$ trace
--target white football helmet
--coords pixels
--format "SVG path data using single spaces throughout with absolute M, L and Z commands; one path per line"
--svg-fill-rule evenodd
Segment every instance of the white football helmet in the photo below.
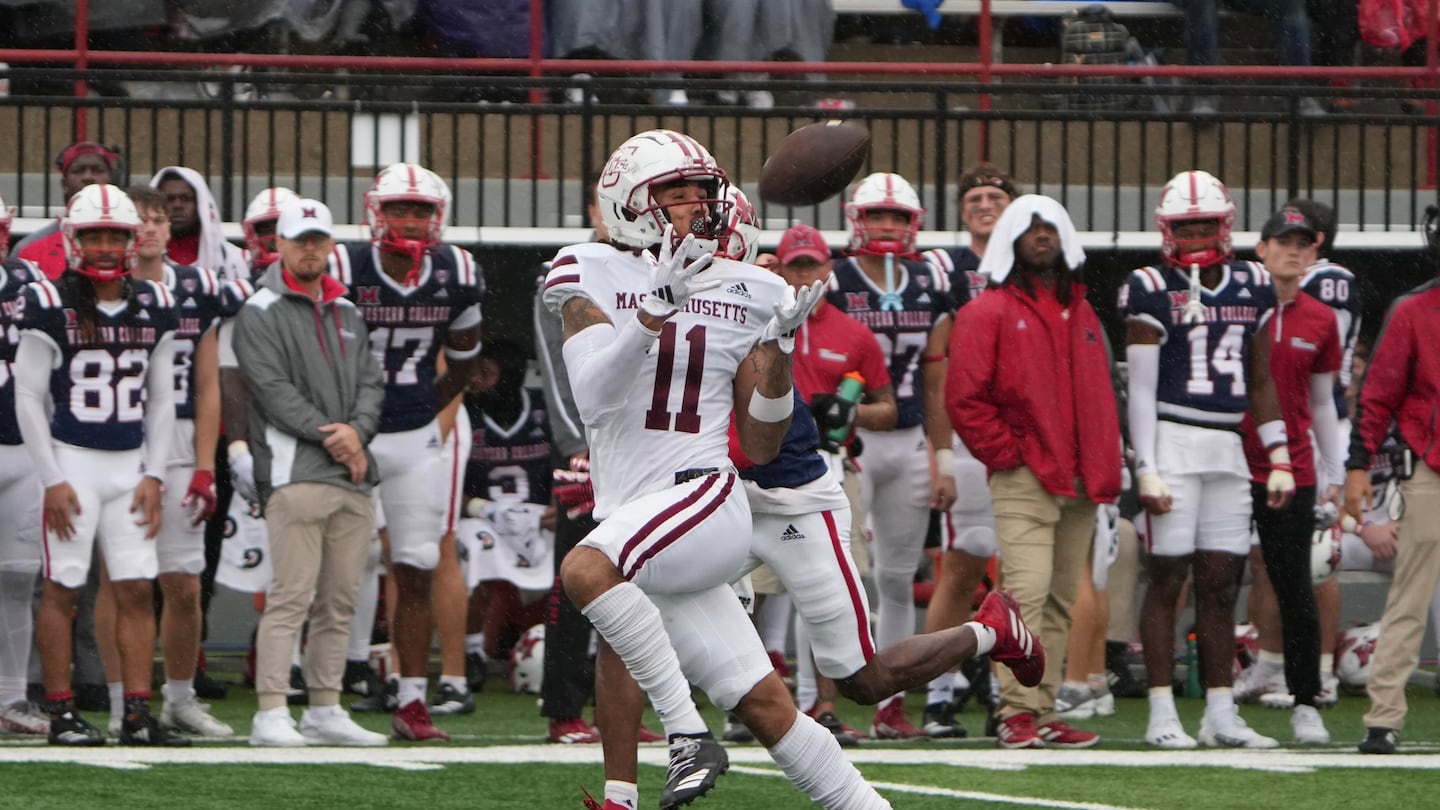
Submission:
M 1363 688 L 1368 682 L 1371 664 L 1376 645 L 1380 635 L 1380 626 L 1378 622 L 1348 629 L 1342 632 L 1335 653 L 1335 673 L 1344 687 Z
M 4 199 L 0 196 L 0 261 L 7 259 L 9 252 L 9 243 L 12 221 L 16 211 L 15 206 L 6 206 Z
M 915 252 L 916 237 L 923 225 L 925 209 L 921 205 L 919 197 L 912 185 L 897 173 L 879 172 L 865 177 L 855 188 L 844 210 L 852 230 L 849 250 L 852 254 L 863 253 L 878 255 L 892 254 L 909 255 Z M 866 233 L 865 216 L 871 210 L 897 211 L 909 215 L 909 222 L 905 233 L 899 241 L 873 238 Z
M 1312 583 L 1318 585 L 1328 580 L 1339 570 L 1341 563 L 1341 540 L 1343 532 L 1338 523 L 1328 527 L 1318 527 L 1312 535 L 1311 556 L 1311 565 Z
M 131 273 L 136 254 L 138 231 L 141 225 L 141 219 L 132 201 L 120 188 L 110 184 L 92 184 L 83 188 L 71 198 L 60 224 L 69 268 L 98 281 L 111 281 Z M 125 231 L 129 235 L 117 268 L 92 265 L 80 244 L 79 235 L 83 231 L 101 229 Z
M 540 694 L 543 677 L 543 664 L 545 640 L 545 624 L 536 624 L 526 631 L 516 643 L 511 652 L 511 660 L 512 664 L 511 679 L 513 691 L 521 693 Z
M 1217 178 L 1205 171 L 1192 170 L 1179 173 L 1165 185 L 1154 213 L 1155 224 L 1162 237 L 1162 253 L 1165 260 L 1173 266 L 1188 269 L 1193 263 L 1205 268 L 1228 261 L 1233 257 L 1232 234 L 1236 211 L 1235 206 L 1226 186 Z M 1181 240 L 1174 237 L 1174 227 L 1181 222 L 1215 220 L 1219 226 L 1216 239 Z
M 435 173 L 419 165 L 410 163 L 397 163 L 386 168 L 376 177 L 371 190 L 365 194 L 366 208 L 366 222 L 369 227 L 372 242 L 381 250 L 412 256 L 417 263 L 426 250 L 442 241 L 445 220 L 451 197 L 448 187 Z M 421 239 L 408 239 L 393 231 L 382 210 L 384 204 L 399 201 L 411 201 L 432 204 L 435 209 L 428 220 L 425 237 Z
M 281 207 L 286 203 L 299 199 L 298 195 L 287 187 L 277 187 L 265 188 L 253 198 L 247 207 L 242 225 L 246 244 L 250 257 L 252 267 L 261 268 L 270 266 L 279 258 L 275 248 L 275 237 L 273 228 L 268 236 L 260 236 L 256 231 L 257 225 L 267 222 L 273 223 L 278 219 Z
M 612 153 L 603 170 L 597 188 L 597 202 L 611 241 L 629 248 L 644 249 L 659 243 L 670 220 L 669 213 L 652 197 L 652 188 L 682 181 L 698 182 L 705 190 L 704 199 L 697 201 L 707 206 L 707 215 L 691 225 L 696 239 L 695 253 L 717 252 L 725 232 L 728 178 L 705 147 L 686 134 L 659 128 L 630 137 Z
M 736 186 L 729 186 L 726 197 L 730 204 L 727 216 L 726 237 L 716 256 L 753 264 L 759 251 L 760 225 L 758 213 L 745 194 Z

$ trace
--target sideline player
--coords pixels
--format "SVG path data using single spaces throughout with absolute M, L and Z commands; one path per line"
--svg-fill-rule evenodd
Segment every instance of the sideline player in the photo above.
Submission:
M 121 157 L 118 152 L 91 141 L 79 141 L 68 146 L 56 157 L 55 166 L 59 170 L 62 198 L 67 203 L 80 189 L 92 184 L 121 182 Z M 68 268 L 68 255 L 61 227 L 62 216 L 27 235 L 14 248 L 15 255 L 36 264 L 48 279 L 57 279 Z
M 890 646 L 915 633 L 913 581 L 922 556 L 932 506 L 944 510 L 953 502 L 953 480 L 946 496 L 931 471 L 924 420 L 922 363 L 935 321 L 947 311 L 949 278 L 918 260 L 915 245 L 925 212 L 913 187 L 897 173 L 875 173 L 858 183 L 845 209 L 852 231 L 847 257 L 836 262 L 827 295 L 828 302 L 871 329 L 885 352 L 899 410 L 894 430 L 886 432 L 857 431 L 866 451 L 861 473 L 863 506 L 873 531 L 873 568 L 879 603 L 876 639 L 882 648 Z M 928 736 L 905 717 L 902 695 L 896 695 L 877 707 L 871 735 L 891 739 Z M 932 437 L 947 451 L 953 441 L 949 433 Z
M 1266 341 L 1251 341 L 1263 314 L 1275 305 L 1265 268 L 1253 262 L 1232 262 L 1231 233 L 1236 209 L 1224 184 L 1207 172 L 1183 171 L 1165 185 L 1154 215 L 1162 237 L 1162 263 L 1133 270 L 1121 298 L 1127 324 L 1129 424 L 1150 558 L 1150 584 L 1144 599 L 1141 632 L 1150 685 L 1147 745 L 1172 749 L 1194 748 L 1197 742 L 1181 726 L 1171 689 L 1176 603 L 1181 589 L 1193 569 L 1197 635 L 1207 700 L 1199 740 L 1207 745 L 1252 748 L 1276 747 L 1276 741 L 1249 728 L 1237 712 L 1232 690 L 1233 616 L 1241 572 L 1249 549 L 1251 513 L 1250 476 L 1238 431 L 1247 411 L 1252 415 L 1273 468 L 1267 487 L 1276 506 L 1288 501 L 1294 490 L 1284 426 L 1270 369 L 1270 349 Z
M 726 434 L 732 414 L 748 457 L 773 458 L 793 410 L 790 362 L 777 345 L 803 322 L 820 289 L 787 294 L 783 282 L 758 268 L 726 260 L 710 266 L 725 225 L 725 175 L 702 145 L 678 131 L 652 130 L 632 137 L 613 152 L 600 179 L 598 199 L 611 242 L 574 245 L 560 250 L 546 279 L 545 302 L 564 319 L 566 368 L 591 448 L 598 528 L 567 555 L 561 571 L 566 590 L 649 695 L 670 739 L 670 768 L 659 806 L 672 809 L 709 792 L 729 761 L 691 701 L 687 677 L 747 724 L 791 781 L 824 807 L 889 807 L 848 762 L 830 731 L 798 712 L 728 582 L 749 553 L 750 512 L 727 454 Z M 618 741 L 601 735 L 607 754 L 606 801 L 633 808 L 637 799 L 633 767 L 621 775 L 609 756 Z M 644 252 L 659 243 L 658 259 Z
M 206 267 L 223 280 L 247 278 L 248 269 L 243 250 L 224 239 L 220 211 L 204 179 L 196 170 L 181 166 L 168 166 L 161 169 L 151 178 L 149 185 L 162 194 L 171 227 L 171 236 L 166 247 L 167 256 L 177 264 Z
M 276 239 L 276 226 L 282 206 L 298 198 L 295 192 L 285 187 L 276 186 L 261 190 L 248 204 L 242 224 L 246 247 L 248 272 L 242 279 L 248 282 L 258 277 L 271 265 L 280 259 Z
M 125 713 L 120 738 L 123 745 L 185 745 L 189 741 L 165 729 L 150 713 L 150 689 L 155 630 L 151 584 L 157 573 L 155 538 L 161 529 L 161 481 L 175 427 L 173 345 L 176 314 L 170 292 L 161 285 L 129 279 L 140 220 L 128 197 L 114 185 L 98 184 L 83 188 L 71 201 L 62 223 L 71 268 L 56 282 L 39 281 L 26 287 L 16 363 L 16 409 L 21 433 L 45 488 L 45 587 L 36 626 L 41 652 L 52 745 L 103 745 L 101 733 L 78 715 L 69 689 L 72 615 L 79 588 L 84 585 L 97 539 L 116 594 L 119 649 L 124 680 Z
M 338 246 L 332 257 L 332 275 L 346 287 L 370 330 L 370 345 L 383 368 L 386 388 L 379 433 L 371 445 L 382 481 L 377 495 L 386 516 L 389 539 L 388 573 L 395 580 L 397 596 L 392 641 L 400 674 L 393 728 L 398 737 L 411 740 L 448 739 L 448 735 L 433 726 L 426 702 L 427 663 L 432 633 L 431 581 L 446 526 L 445 474 L 437 413 L 464 390 L 480 344 L 482 278 L 469 251 L 442 243 L 451 192 L 436 174 L 416 164 L 397 163 L 380 172 L 366 196 L 366 218 L 371 241 Z M 437 374 L 436 360 L 443 344 L 448 369 Z

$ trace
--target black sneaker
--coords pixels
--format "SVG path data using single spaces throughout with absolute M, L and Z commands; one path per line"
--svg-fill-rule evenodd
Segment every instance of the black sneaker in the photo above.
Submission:
M 287 704 L 294 706 L 308 706 L 308 688 L 301 667 L 292 665 L 290 669 L 290 686 L 287 692 Z
M 831 732 L 837 743 L 843 748 L 856 747 L 860 744 L 858 738 L 849 732 L 833 712 L 824 712 L 814 717 L 817 722 Z
M 119 738 L 120 744 L 132 746 L 187 747 L 191 745 L 191 740 L 165 727 L 152 715 L 148 712 L 129 714 L 122 720 L 121 732 Z
M 723 746 L 708 731 L 700 735 L 692 736 L 677 734 L 669 736 L 669 765 L 666 784 L 659 803 L 661 810 L 670 810 L 687 804 L 709 792 L 714 786 L 719 776 L 728 771 L 728 756 Z
M 467 652 L 465 656 L 465 674 L 468 688 L 472 694 L 483 692 L 484 684 L 488 674 L 488 661 L 482 654 L 475 652 Z
M 387 680 L 383 689 L 350 704 L 350 711 L 360 713 L 392 713 L 398 708 L 398 680 Z
M 969 684 L 968 689 L 957 689 L 952 704 L 952 713 L 961 713 L 968 701 L 972 698 L 981 706 L 987 709 L 995 708 L 994 692 L 991 676 L 990 659 L 988 655 L 970 657 L 961 663 L 960 671 Z
M 1396 752 L 1399 740 L 1398 733 L 1395 729 L 1383 727 L 1367 727 L 1367 737 L 1357 746 L 1360 752 L 1366 754 L 1392 754 Z M 53 734 L 54 723 L 52 719 L 52 736 Z
M 362 697 L 374 694 L 382 688 L 382 683 L 376 672 L 370 665 L 368 661 L 351 660 L 347 659 L 342 680 L 342 691 L 357 695 Z
M 922 719 L 922 728 L 931 739 L 944 739 L 965 738 L 968 733 L 962 723 L 955 718 L 951 702 L 936 702 L 926 706 Z
M 228 694 L 229 684 L 210 677 L 206 671 L 200 670 L 194 675 L 193 684 L 197 698 L 208 700 L 224 700 Z
M 47 741 L 52 745 L 83 747 L 104 746 L 105 738 L 100 731 L 81 717 L 73 709 L 60 714 L 51 714 Z
M 430 704 L 430 714 L 435 715 L 446 715 L 469 714 L 474 713 L 476 707 L 473 694 L 469 692 L 461 692 L 449 684 L 443 682 L 432 697 Z
M 1122 641 L 1106 641 L 1105 653 L 1107 681 L 1111 693 L 1117 698 L 1143 698 L 1147 696 L 1148 690 L 1146 684 L 1134 676 L 1128 661 L 1129 644 Z
M 726 712 L 724 725 L 722 733 L 722 739 L 727 742 L 743 744 L 754 742 L 755 738 L 753 734 L 733 712 Z

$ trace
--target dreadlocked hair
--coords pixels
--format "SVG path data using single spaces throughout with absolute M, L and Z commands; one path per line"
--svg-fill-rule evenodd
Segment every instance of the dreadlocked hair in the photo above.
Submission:
M 1062 306 L 1067 306 L 1072 302 L 1074 287 L 1084 283 L 1083 265 L 1071 272 L 1062 254 L 1053 260 L 1053 268 L 1056 279 L 1055 292 L 1056 298 Z M 1035 297 L 1035 277 L 1040 274 L 1017 263 L 1003 284 L 1014 284 L 1031 297 Z
M 57 282 L 62 299 L 71 303 L 76 313 L 76 325 L 83 343 L 92 344 L 99 342 L 98 327 L 99 320 L 98 301 L 93 280 L 74 270 L 66 270 Z M 134 294 L 134 281 L 127 276 L 122 278 L 121 296 L 126 302 L 126 325 L 135 325 L 137 316 L 142 307 Z

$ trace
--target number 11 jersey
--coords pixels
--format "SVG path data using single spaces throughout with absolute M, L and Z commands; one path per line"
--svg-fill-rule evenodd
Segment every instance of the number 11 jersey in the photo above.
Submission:
M 699 278 L 721 278 L 722 285 L 692 297 L 686 309 L 670 318 L 650 348 L 623 406 L 597 423 L 586 424 L 598 518 L 608 517 L 629 500 L 675 485 L 675 473 L 695 468 L 729 468 L 727 432 L 734 401 L 733 379 L 740 364 L 758 340 L 785 285 L 782 279 L 755 266 L 718 258 Z M 578 296 L 592 301 L 619 330 L 636 315 L 649 281 L 649 260 L 599 242 L 561 248 L 545 279 L 545 304 L 558 312 L 565 301 Z
M 1204 320 L 1191 324 L 1184 321 L 1191 293 L 1188 273 L 1173 268 L 1148 266 L 1133 271 L 1122 294 L 1121 307 L 1127 318 L 1152 326 L 1161 332 L 1161 351 L 1158 387 L 1158 418 L 1202 427 L 1237 431 L 1249 406 L 1246 358 L 1261 315 L 1276 305 L 1268 273 L 1259 263 L 1241 261 L 1223 265 L 1219 282 L 1214 289 L 1201 287 Z

